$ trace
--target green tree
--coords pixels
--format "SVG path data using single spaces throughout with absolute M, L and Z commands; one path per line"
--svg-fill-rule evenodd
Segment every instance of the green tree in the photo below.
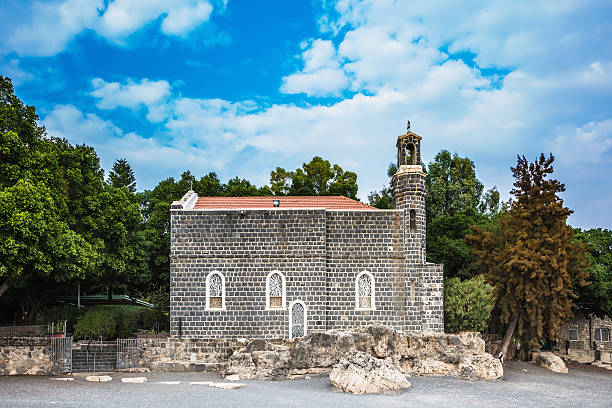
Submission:
M 73 148 L 64 140 L 46 137 L 44 128 L 38 125 L 38 119 L 34 107 L 24 105 L 15 94 L 10 79 L 0 76 L 0 190 L 2 210 L 0 216 L 3 255 L 0 259 L 0 297 L 10 288 L 18 289 L 24 295 L 17 297 L 17 302 L 21 304 L 22 320 L 27 321 L 34 315 L 28 312 L 41 305 L 46 297 L 32 291 L 52 289 L 60 282 L 66 282 L 74 278 L 83 278 L 93 271 L 96 261 L 95 240 L 90 240 L 86 234 L 88 218 L 82 215 L 92 202 L 80 199 L 90 187 L 88 168 L 82 169 L 82 165 L 92 157 L 86 157 L 85 148 Z M 28 307 L 27 299 L 35 299 Z M 94 153 L 95 164 L 99 166 Z
M 0 269 L 0 296 L 10 287 L 23 288 L 40 281 L 65 282 L 71 279 L 84 277 L 95 261 L 90 244 L 65 223 L 58 212 L 49 188 L 40 182 L 36 184 L 26 179 L 20 179 L 15 185 L 0 190 Z M 32 310 L 23 318 L 28 319 L 36 312 Z
M 464 210 L 478 208 L 483 190 L 483 186 L 476 176 L 474 163 L 469 158 L 461 158 L 456 154 L 452 156 L 448 151 L 442 150 L 429 165 L 427 171 L 426 183 L 427 193 L 426 200 L 427 222 L 443 215 L 453 215 Z
M 576 228 L 575 232 L 578 239 L 588 244 L 589 248 L 587 259 L 590 263 L 589 273 L 590 275 L 590 284 L 586 286 L 576 288 L 579 294 L 579 298 L 577 302 L 581 309 L 588 314 L 593 313 L 601 317 L 606 316 L 612 316 L 612 231 L 599 228 L 582 231 Z
M 444 285 L 444 306 L 445 332 L 452 333 L 459 333 L 463 331 L 481 331 L 485 329 L 487 325 L 487 321 L 495 304 L 494 288 L 486 283 L 483 275 L 478 275 L 470 279 L 462 281 L 458 278 L 454 278 L 446 279 Z
M 101 257 L 98 269 L 101 281 L 108 289 L 109 302 L 112 298 L 114 289 L 122 286 L 122 283 L 126 283 L 139 267 L 139 262 L 143 262 L 138 255 L 140 241 L 137 229 L 142 219 L 138 203 L 134 201 L 130 192 L 124 188 L 118 188 L 110 184 L 105 183 L 99 197 L 99 210 L 97 214 L 97 226 L 94 236 L 103 242 L 103 248 L 101 252 Z
M 38 125 L 38 117 L 34 107 L 25 105 L 14 93 L 12 82 L 9 77 L 0 76 L 0 188 L 13 185 L 21 178 L 30 166 L 32 153 L 44 139 L 45 129 Z
M 586 245 L 574 239 L 573 230 L 566 225 L 566 219 L 571 213 L 557 194 L 565 191 L 564 185 L 555 179 L 547 178 L 553 171 L 553 155 L 546 158 L 543 154 L 533 163 L 528 163 L 524 157 L 519 157 L 517 165 L 512 171 L 515 179 L 514 188 L 511 192 L 515 198 L 511 203 L 509 211 L 500 217 L 499 227 L 491 232 L 473 226 L 473 234 L 466 238 L 477 258 L 480 265 L 487 270 L 486 277 L 495 288 L 498 297 L 497 302 L 502 322 L 509 324 L 500 351 L 501 358 L 505 355 L 509 342 L 516 327 L 523 347 L 538 346 L 547 339 L 554 339 L 558 328 L 571 317 L 573 301 L 576 297 L 573 289 L 586 283 L 588 263 L 585 259 Z
M 116 160 L 109 174 L 109 179 L 111 183 L 114 187 L 126 187 L 130 192 L 135 193 L 136 191 L 136 180 L 132 169 L 127 160 L 122 158 Z
M 309 163 L 303 163 L 302 168 L 299 168 L 292 172 L 289 172 L 282 168 L 278 167 L 271 174 L 270 179 L 271 191 L 276 195 L 285 195 L 306 196 L 341 195 L 349 198 L 356 199 L 358 189 L 356 173 L 343 170 L 340 166 L 336 164 L 332 166 L 330 162 L 319 157 L 315 156 Z
M 247 180 L 236 177 L 229 180 L 223 187 L 223 195 L 231 197 L 254 196 L 260 195 L 259 189 L 254 185 Z

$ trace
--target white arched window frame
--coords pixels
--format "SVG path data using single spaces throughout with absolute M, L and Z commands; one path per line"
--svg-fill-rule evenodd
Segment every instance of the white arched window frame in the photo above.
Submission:
M 206 282 L 206 310 L 225 310 L 225 295 L 226 287 L 224 275 L 220 272 L 216 271 L 212 271 L 207 275 Z
M 306 336 L 307 332 L 307 309 L 304 302 L 300 300 L 296 300 L 289 304 L 289 339 Z M 294 336 L 293 334 L 294 318 L 293 313 L 294 315 L 294 307 L 296 304 L 301 305 L 303 312 L 303 321 L 301 322 L 303 331 L 302 336 Z
M 376 310 L 375 303 L 375 280 L 373 275 L 368 271 L 363 271 L 356 276 L 355 283 L 355 310 Z M 369 282 L 369 285 L 365 284 Z
M 286 280 L 284 274 L 277 270 L 274 270 L 269 273 L 266 278 L 266 310 L 286 310 Z M 279 289 L 278 284 L 280 281 L 280 294 L 278 291 Z

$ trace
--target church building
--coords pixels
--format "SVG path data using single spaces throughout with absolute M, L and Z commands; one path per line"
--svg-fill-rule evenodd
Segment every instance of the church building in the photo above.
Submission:
M 312 331 L 332 329 L 347 329 L 369 324 L 382 324 L 397 330 L 416 332 L 424 331 L 443 332 L 443 266 L 426 262 L 425 175 L 422 168 L 420 153 L 421 137 L 409 130 L 397 138 L 398 169 L 392 180 L 395 210 L 380 210 L 355 200 L 339 196 L 202 197 L 191 190 L 171 206 L 170 301 L 171 335 L 189 338 L 296 338 Z

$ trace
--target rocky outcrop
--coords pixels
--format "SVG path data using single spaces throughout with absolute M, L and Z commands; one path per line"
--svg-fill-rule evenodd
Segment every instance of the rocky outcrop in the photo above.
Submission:
M 535 362 L 542 367 L 554 372 L 563 373 L 567 373 L 568 370 L 563 361 L 560 357 L 550 352 L 540 352 L 534 356 Z
M 340 360 L 341 361 L 332 368 L 330 375 L 330 380 L 332 385 L 346 393 L 361 394 L 372 394 L 387 391 L 396 391 L 409 388 L 410 384 L 406 379 L 405 375 L 400 372 L 397 367 L 387 361 L 373 357 L 363 352 L 355 351 Z
M 251 342 L 234 352 L 223 369 L 222 375 L 238 374 L 242 378 L 284 378 L 289 375 L 328 372 L 344 358 L 358 352 L 365 353 L 379 359 L 384 359 L 396 366 L 405 374 L 433 376 L 455 376 L 471 379 L 493 380 L 503 377 L 503 368 L 501 362 L 484 351 L 484 342 L 478 333 L 464 333 L 460 335 L 442 334 L 416 334 L 400 332 L 381 326 L 368 326 L 354 331 L 343 331 L 331 330 L 323 332 L 313 332 L 302 338 L 282 344 L 271 344 L 259 340 Z

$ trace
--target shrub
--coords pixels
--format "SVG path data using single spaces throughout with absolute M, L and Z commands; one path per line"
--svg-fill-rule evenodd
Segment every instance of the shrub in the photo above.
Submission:
M 95 309 L 87 312 L 80 318 L 74 327 L 74 337 L 78 339 L 96 339 L 101 337 L 104 339 L 110 339 L 116 337 L 117 329 L 117 324 L 114 313 L 110 310 Z
M 462 281 L 458 278 L 453 278 L 445 280 L 444 296 L 445 331 L 451 333 L 458 333 L 462 331 L 481 331 L 486 327 L 487 321 L 495 303 L 494 291 L 493 287 L 485 282 L 483 275 L 479 275 L 468 280 Z

